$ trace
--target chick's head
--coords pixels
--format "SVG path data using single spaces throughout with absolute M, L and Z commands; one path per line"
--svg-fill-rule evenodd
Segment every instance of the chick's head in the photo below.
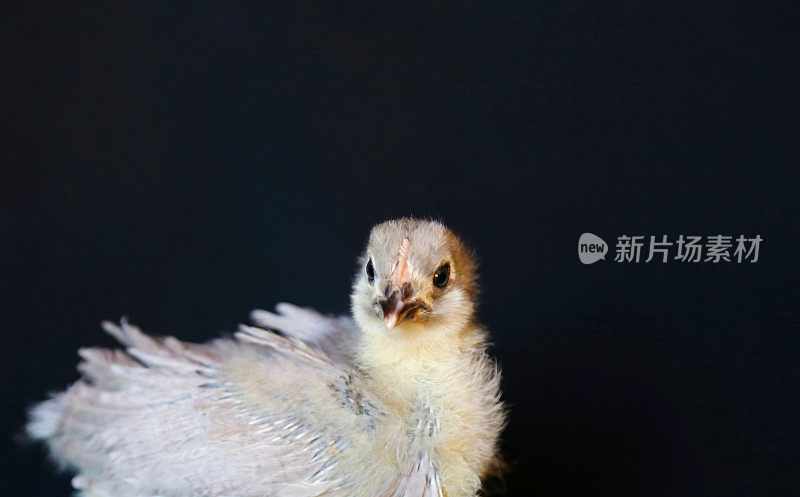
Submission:
M 448 228 L 436 221 L 403 218 L 378 224 L 371 231 L 366 249 L 360 259 L 360 267 L 353 286 L 352 309 L 354 318 L 362 330 L 387 333 L 403 333 L 423 329 L 463 329 L 473 318 L 477 289 L 474 257 Z

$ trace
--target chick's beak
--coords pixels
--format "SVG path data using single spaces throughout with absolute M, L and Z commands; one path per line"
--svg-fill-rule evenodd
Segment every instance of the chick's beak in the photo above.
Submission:
M 419 306 L 417 303 L 410 301 L 410 297 L 412 292 L 410 283 L 406 283 L 401 286 L 391 283 L 387 287 L 385 294 L 385 299 L 380 304 L 383 311 L 383 318 L 387 329 L 391 329 L 406 319 L 412 317 Z
M 406 319 L 413 318 L 419 308 L 424 307 L 421 302 L 412 300 L 413 289 L 411 281 L 412 279 L 413 267 L 408 258 L 410 242 L 406 237 L 401 242 L 398 254 L 398 258 L 390 276 L 384 294 L 385 299 L 380 302 L 383 313 L 384 322 L 387 329 L 391 329 Z

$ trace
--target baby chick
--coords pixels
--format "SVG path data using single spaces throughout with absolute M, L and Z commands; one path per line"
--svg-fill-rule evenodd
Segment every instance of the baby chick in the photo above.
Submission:
M 27 430 L 32 437 L 45 441 L 56 460 L 77 473 L 72 485 L 89 497 L 287 496 L 296 497 L 329 496 L 368 497 L 476 496 L 484 478 L 497 468 L 497 440 L 505 420 L 499 397 L 499 375 L 496 365 L 485 353 L 487 333 L 475 320 L 476 279 L 474 258 L 451 231 L 438 222 L 405 218 L 382 223 L 373 228 L 352 288 L 352 319 L 328 317 L 287 304 L 278 304 L 276 313 L 254 310 L 252 320 L 265 329 L 243 325 L 235 336 L 199 345 L 148 336 L 123 320 L 120 326 L 104 322 L 104 328 L 125 346 L 125 350 L 81 349 L 83 377 L 66 391 L 34 407 Z

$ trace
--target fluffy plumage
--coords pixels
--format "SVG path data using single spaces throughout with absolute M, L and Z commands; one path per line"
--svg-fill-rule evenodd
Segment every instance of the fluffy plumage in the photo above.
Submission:
M 374 226 L 353 286 L 352 309 L 353 318 L 324 316 L 312 310 L 279 303 L 275 313 L 258 310 L 250 315 L 256 326 L 241 326 L 235 337 L 218 339 L 204 344 L 188 344 L 172 337 L 152 338 L 124 320 L 119 326 L 104 322 L 104 329 L 124 345 L 124 350 L 80 349 L 82 378 L 66 391 L 32 408 L 28 431 L 32 437 L 45 441 L 56 461 L 78 473 L 72 484 L 88 496 L 105 497 L 275 496 L 286 497 L 339 496 L 366 497 L 475 496 L 483 478 L 496 468 L 496 447 L 504 416 L 499 397 L 499 374 L 495 363 L 485 354 L 486 332 L 474 320 L 476 286 L 473 259 L 453 233 L 437 222 L 402 219 Z M 444 264 L 450 279 L 442 286 Z M 439 280 L 431 279 L 438 268 Z

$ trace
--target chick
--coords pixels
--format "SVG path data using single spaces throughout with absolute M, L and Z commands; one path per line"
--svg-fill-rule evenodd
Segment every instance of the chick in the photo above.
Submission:
M 66 391 L 33 407 L 27 430 L 32 437 L 45 441 L 56 461 L 77 473 L 72 485 L 89 497 L 280 496 L 300 497 L 325 496 L 373 497 L 476 496 L 482 480 L 497 467 L 497 441 L 504 422 L 497 365 L 485 354 L 487 332 L 475 321 L 476 279 L 474 260 L 456 236 L 439 222 L 404 218 L 374 226 L 353 284 L 351 318 L 331 317 L 287 304 L 279 304 L 275 313 L 257 310 L 250 316 L 259 327 L 242 325 L 234 337 L 198 344 L 148 336 L 124 320 L 119 326 L 106 322 L 103 327 L 123 344 L 126 350 L 80 349 L 82 378 Z

